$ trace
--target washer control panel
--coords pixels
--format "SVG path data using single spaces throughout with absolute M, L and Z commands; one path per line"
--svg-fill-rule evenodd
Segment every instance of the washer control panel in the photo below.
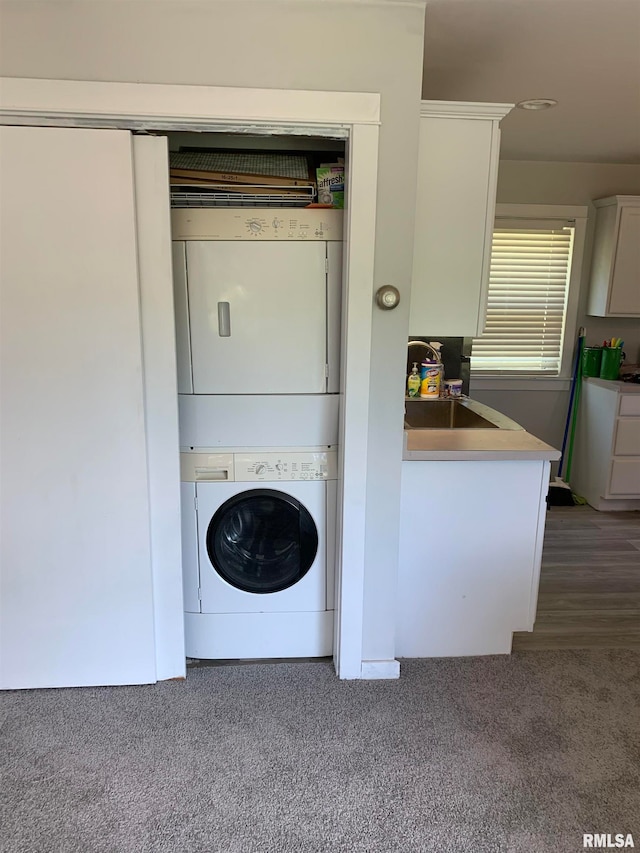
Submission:
M 235 480 L 240 482 L 279 481 L 307 480 L 314 481 L 336 479 L 337 475 L 337 454 L 334 450 L 325 452 L 308 452 L 260 453 L 234 454 L 234 460 Z

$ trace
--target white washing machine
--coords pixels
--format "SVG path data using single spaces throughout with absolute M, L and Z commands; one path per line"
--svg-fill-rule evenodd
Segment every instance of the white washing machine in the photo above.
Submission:
M 294 451 L 271 448 L 265 451 L 181 454 L 184 598 L 187 656 L 197 658 L 220 659 L 328 656 L 333 652 L 333 627 L 337 452 L 323 448 Z

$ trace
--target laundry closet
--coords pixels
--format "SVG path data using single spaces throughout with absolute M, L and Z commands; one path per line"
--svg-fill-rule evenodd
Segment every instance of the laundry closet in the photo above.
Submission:
M 343 210 L 318 204 L 314 166 L 345 156 L 342 141 L 304 138 L 237 138 L 216 134 L 168 134 L 171 171 L 171 218 L 179 416 L 183 575 L 186 657 L 206 659 L 321 657 L 333 654 L 340 383 Z M 247 184 L 251 172 L 289 171 L 289 182 L 281 175 L 256 177 L 254 186 Z M 230 185 L 237 172 L 246 185 Z

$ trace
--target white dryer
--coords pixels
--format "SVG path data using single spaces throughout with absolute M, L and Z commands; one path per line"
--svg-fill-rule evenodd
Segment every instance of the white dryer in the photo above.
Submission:
M 183 569 L 187 655 L 196 658 L 223 659 L 327 656 L 333 651 L 334 568 L 337 466 L 336 452 L 325 449 L 297 451 L 272 449 L 245 453 L 181 453 L 183 541 Z
M 251 395 L 330 394 L 339 392 L 339 371 L 343 210 L 221 209 L 178 209 L 172 211 L 173 259 L 179 394 L 184 395 Z

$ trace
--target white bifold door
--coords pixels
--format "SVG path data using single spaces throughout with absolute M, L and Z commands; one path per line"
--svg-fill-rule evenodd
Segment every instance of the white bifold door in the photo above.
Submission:
M 141 683 L 156 681 L 148 451 L 146 432 L 133 147 L 131 134 L 126 131 L 27 127 L 1 128 L 1 477 L 2 499 L 0 619 L 0 687 L 21 688 Z
M 184 252 L 174 248 L 174 262 L 186 261 L 186 277 L 177 272 L 176 281 L 186 280 L 188 284 L 188 307 L 191 348 L 192 388 L 188 385 L 190 378 L 181 374 L 180 391 L 198 394 L 251 394 L 325 393 L 327 389 L 327 301 L 326 242 L 308 242 L 188 241 Z M 184 301 L 177 295 L 178 307 Z

